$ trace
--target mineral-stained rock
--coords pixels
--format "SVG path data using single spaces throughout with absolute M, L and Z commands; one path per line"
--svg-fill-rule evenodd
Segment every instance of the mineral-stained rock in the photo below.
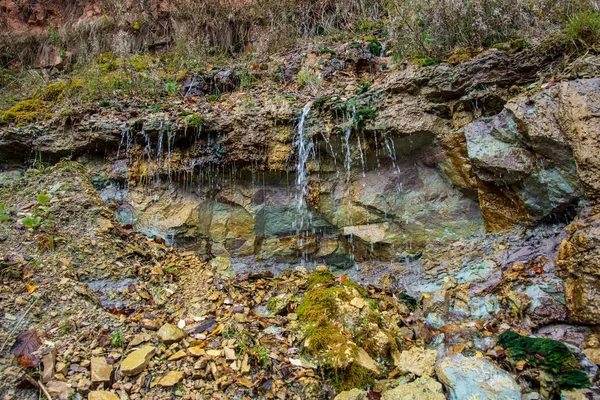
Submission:
M 583 185 L 588 198 L 595 202 L 600 199 L 600 160 L 597 155 L 600 148 L 598 141 L 600 129 L 600 79 L 583 79 L 561 82 L 531 96 L 520 96 L 508 102 L 506 107 L 512 111 L 520 130 L 524 132 L 533 150 L 550 160 L 564 162 L 573 157 L 577 164 L 577 174 Z
M 88 400 L 119 400 L 119 397 L 115 394 L 111 392 L 105 391 L 91 391 L 88 396 Z
M 438 378 L 445 386 L 449 394 L 449 400 L 478 399 L 520 399 L 520 387 L 509 373 L 501 369 L 485 359 L 477 357 L 466 357 L 461 354 L 456 354 L 442 360 L 435 368 Z
M 186 332 L 178 327 L 168 323 L 162 326 L 157 333 L 161 341 L 166 344 L 169 344 L 177 342 L 181 340 L 187 336 Z
M 558 274 L 566 281 L 565 294 L 565 299 L 573 321 L 586 324 L 597 324 L 600 318 L 600 207 L 594 207 L 582 218 L 566 227 L 570 237 L 561 243 L 556 261 Z
M 413 347 L 410 349 L 402 352 L 396 363 L 400 370 L 414 374 L 418 376 L 432 376 L 434 372 L 434 365 L 437 359 L 437 352 L 436 350 Z
M 129 376 L 133 376 L 138 374 L 144 370 L 155 353 L 155 348 L 148 345 L 136 350 L 127 356 L 122 362 L 120 367 L 120 371 L 122 375 Z
M 390 390 L 384 391 L 381 398 L 383 400 L 446 400 L 442 390 L 442 385 L 431 377 L 420 377 L 414 381 L 406 384 L 402 384 Z
M 491 231 L 505 229 L 518 224 L 527 225 L 568 209 L 572 203 L 583 196 L 583 190 L 578 178 L 574 159 L 571 154 L 565 138 L 558 132 L 551 139 L 549 134 L 542 138 L 541 132 L 535 146 L 531 144 L 529 133 L 530 124 L 519 122 L 512 111 L 506 109 L 494 117 L 475 121 L 464 128 L 468 153 L 477 175 L 480 204 L 487 229 Z M 548 151 L 547 147 L 552 147 L 556 151 Z

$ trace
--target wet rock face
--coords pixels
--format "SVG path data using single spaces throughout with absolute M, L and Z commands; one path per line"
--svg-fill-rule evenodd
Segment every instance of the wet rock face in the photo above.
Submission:
M 562 241 L 556 261 L 559 274 L 566 281 L 565 294 L 566 302 L 572 321 L 585 324 L 597 324 L 600 319 L 600 221 L 600 210 L 597 206 L 588 212 L 586 217 L 574 222 L 566 228 L 570 237 Z

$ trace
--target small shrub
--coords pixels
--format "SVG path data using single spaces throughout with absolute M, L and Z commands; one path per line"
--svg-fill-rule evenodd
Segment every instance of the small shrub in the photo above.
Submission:
M 42 221 L 41 217 L 37 216 L 32 216 L 34 217 L 26 217 L 21 220 L 22 224 L 32 232 L 39 227 Z
M 165 90 L 170 97 L 174 97 L 177 92 L 177 83 L 173 81 L 167 81 L 165 84 Z
M 117 347 L 122 348 L 124 345 L 124 336 L 122 332 L 118 330 L 116 331 L 111 332 L 110 336 L 111 340 L 111 344 L 113 347 Z

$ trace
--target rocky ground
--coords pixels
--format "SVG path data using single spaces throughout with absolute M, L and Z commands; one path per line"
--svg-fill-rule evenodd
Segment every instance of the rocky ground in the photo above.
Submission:
M 596 328 L 578 324 L 594 323 L 596 310 L 585 308 L 593 300 L 594 271 L 582 278 L 579 263 L 595 262 L 600 249 L 595 245 L 598 212 L 593 208 L 568 227 L 555 225 L 430 248 L 421 259 L 386 265 L 363 265 L 347 274 L 333 275 L 326 266 L 312 267 L 293 266 L 276 277 L 256 264 L 236 273 L 227 257 L 211 258 L 165 246 L 160 239 L 149 239 L 118 223 L 91 183 L 91 175 L 80 163 L 62 162 L 52 167 L 29 169 L 23 176 L 3 173 L 0 201 L 3 205 L 0 238 L 2 283 L 1 350 L 2 391 L 6 399 L 53 398 L 127 399 L 198 398 L 242 399 L 246 398 L 431 399 L 500 398 L 552 399 L 560 393 L 568 399 L 598 398 L 597 383 L 600 342 Z M 565 294 L 557 274 L 568 281 Z

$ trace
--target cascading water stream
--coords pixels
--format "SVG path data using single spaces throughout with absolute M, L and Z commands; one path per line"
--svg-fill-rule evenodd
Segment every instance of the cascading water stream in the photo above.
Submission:
M 310 228 L 312 216 L 307 206 L 305 198 L 308 194 L 308 181 L 309 177 L 308 162 L 310 155 L 314 149 L 314 144 L 311 138 L 305 134 L 304 126 L 312 105 L 312 100 L 304 106 L 298 126 L 298 130 L 296 139 L 294 143 L 297 152 L 296 185 L 298 190 L 297 195 L 297 216 L 294 224 L 296 229 L 296 233 L 298 237 L 298 246 L 302 249 L 303 241 L 302 234 L 306 228 Z

